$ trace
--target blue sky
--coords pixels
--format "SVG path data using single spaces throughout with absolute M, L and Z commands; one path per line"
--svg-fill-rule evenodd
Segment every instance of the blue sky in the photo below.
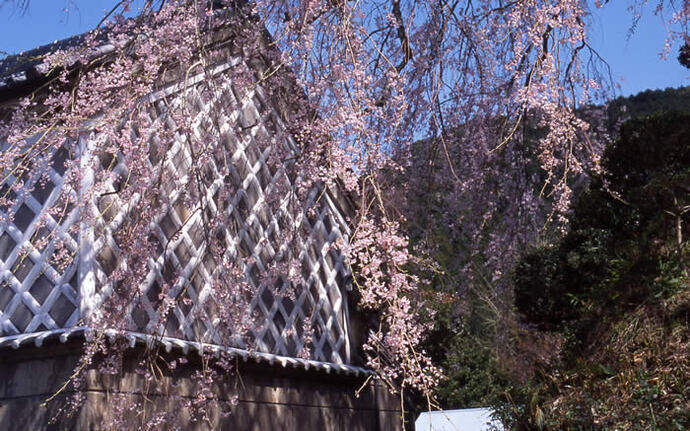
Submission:
M 613 78 L 620 84 L 620 93 L 626 96 L 643 90 L 690 85 L 690 70 L 683 67 L 677 62 L 678 46 L 673 47 L 667 60 L 661 60 L 659 54 L 664 46 L 667 34 L 662 19 L 654 14 L 652 8 L 657 4 L 648 5 L 634 33 L 630 34 L 629 30 L 632 24 L 632 15 L 627 9 L 628 2 L 621 0 L 612 0 L 601 9 L 593 9 L 592 24 L 590 35 L 592 44 L 611 66 Z
M 0 50 L 12 54 L 27 50 L 75 35 L 86 31 L 95 27 L 106 13 L 111 10 L 116 1 L 112 0 L 30 0 L 28 9 L 23 13 L 15 10 L 12 6 L 0 6 Z
M 620 84 L 620 94 L 625 95 L 633 94 L 643 90 L 690 85 L 690 70 L 684 68 L 676 61 L 677 47 L 672 50 L 668 60 L 661 60 L 658 55 L 664 45 L 666 31 L 659 17 L 655 16 L 649 7 L 645 12 L 634 34 L 628 38 L 632 18 L 626 7 L 627 2 L 620 0 L 613 0 L 602 9 L 594 9 L 591 38 L 592 44 L 611 65 L 613 78 Z M 95 26 L 106 11 L 112 7 L 114 0 L 31 0 L 29 9 L 23 15 L 6 6 L 0 9 L 0 52 L 17 53 L 26 50 L 83 32 Z

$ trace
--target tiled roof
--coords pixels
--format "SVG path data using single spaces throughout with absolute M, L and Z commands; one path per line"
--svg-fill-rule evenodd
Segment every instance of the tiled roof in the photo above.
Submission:
M 31 84 L 43 77 L 49 72 L 48 67 L 43 61 L 46 55 L 61 50 L 65 50 L 81 46 L 89 33 L 83 33 L 26 51 L 0 59 L 0 101 L 8 97 L 17 97 L 11 91 Z M 103 27 L 95 38 L 102 42 L 89 53 L 89 58 L 96 58 L 111 52 L 115 49 L 107 40 L 108 31 Z M 231 13 L 226 2 L 214 0 L 213 4 L 217 15 Z M 245 3 L 243 0 L 236 0 L 235 7 Z
M 364 368 L 350 365 L 304 359 L 211 344 L 184 340 L 168 337 L 157 336 L 129 331 L 122 333 L 110 329 L 105 336 L 112 340 L 118 337 L 123 337 L 128 340 L 130 349 L 139 346 L 161 346 L 167 352 L 177 351 L 184 355 L 210 353 L 226 353 L 240 358 L 245 362 L 249 361 L 287 368 L 322 371 L 328 374 L 332 373 L 340 375 L 363 376 L 372 375 L 374 371 Z M 82 339 L 89 336 L 90 328 L 81 326 L 79 327 L 51 330 L 0 338 L 0 349 L 9 347 L 16 349 L 32 345 L 40 347 L 47 341 L 57 340 L 63 344 L 69 341 Z
M 64 50 L 80 46 L 87 34 L 81 34 L 27 51 L 0 59 L 0 99 L 7 92 L 29 84 L 45 76 L 50 71 L 44 61 L 46 55 L 60 50 Z M 105 54 L 113 50 L 113 46 L 106 43 L 105 38 L 105 33 L 102 34 L 103 44 L 95 49 L 92 55 L 95 56 Z

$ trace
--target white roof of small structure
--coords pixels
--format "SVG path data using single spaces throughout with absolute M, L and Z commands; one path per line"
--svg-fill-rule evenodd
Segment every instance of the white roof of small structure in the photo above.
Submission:
M 488 408 L 472 408 L 468 409 L 448 410 L 425 412 L 421 413 L 415 423 L 415 431 L 477 431 L 502 430 L 504 429 L 500 421 L 492 418 L 493 409 Z

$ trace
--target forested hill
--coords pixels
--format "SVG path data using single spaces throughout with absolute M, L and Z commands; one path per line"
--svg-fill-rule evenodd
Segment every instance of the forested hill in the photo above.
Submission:
M 606 105 L 610 124 L 614 124 L 622 120 L 635 119 L 666 111 L 690 112 L 690 86 L 676 88 L 668 88 L 664 90 L 647 90 L 632 96 L 626 97 L 620 97 L 613 100 Z
M 631 119 L 642 118 L 656 113 L 673 111 L 680 112 L 690 112 L 690 86 L 675 88 L 667 88 L 663 90 L 647 90 L 631 96 L 625 97 L 618 97 L 603 106 L 606 111 L 607 127 L 609 133 L 616 134 L 622 123 Z

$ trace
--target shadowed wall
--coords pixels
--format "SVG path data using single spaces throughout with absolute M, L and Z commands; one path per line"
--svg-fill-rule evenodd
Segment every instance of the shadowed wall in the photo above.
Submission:
M 74 393 L 71 388 L 44 407 L 39 406 L 69 378 L 78 359 L 79 343 L 61 345 L 0 350 L 0 431 L 22 430 L 99 430 L 117 415 L 117 405 L 128 407 L 121 415 L 130 430 L 143 427 L 142 419 L 134 414 L 136 404 L 146 400 L 146 410 L 167 412 L 176 426 L 186 430 L 230 429 L 247 430 L 401 430 L 399 400 L 379 384 L 357 377 L 328 374 L 323 371 L 285 368 L 275 365 L 238 361 L 238 372 L 214 383 L 213 394 L 223 401 L 237 395 L 238 403 L 224 416 L 215 408 L 210 408 L 206 420 L 193 420 L 184 403 L 195 398 L 199 388 L 190 376 L 200 358 L 195 354 L 188 357 L 189 363 L 163 375 L 150 384 L 135 369 L 143 349 L 129 349 L 121 374 L 107 375 L 89 371 L 85 385 L 86 401 L 72 418 L 61 418 L 55 425 L 48 422 Z M 356 390 L 363 386 L 361 392 L 356 397 Z M 168 429 L 163 425 L 154 429 Z

